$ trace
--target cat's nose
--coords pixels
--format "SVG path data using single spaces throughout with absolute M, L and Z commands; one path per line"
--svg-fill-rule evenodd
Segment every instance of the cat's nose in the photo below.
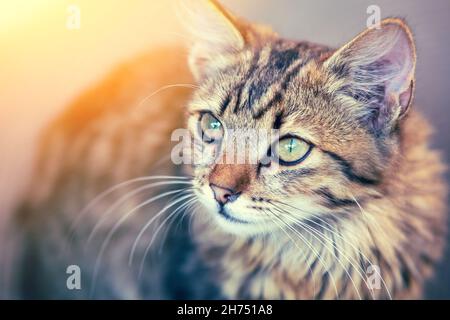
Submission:
M 234 190 L 216 185 L 211 183 L 210 186 L 214 194 L 215 199 L 220 205 L 224 205 L 228 202 L 232 202 L 236 200 L 239 196 L 241 192 L 235 192 Z

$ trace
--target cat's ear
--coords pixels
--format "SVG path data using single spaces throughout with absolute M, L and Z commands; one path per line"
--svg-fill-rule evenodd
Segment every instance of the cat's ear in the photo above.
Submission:
M 228 54 L 238 52 L 244 48 L 245 44 L 244 37 L 237 20 L 231 13 L 224 8 L 216 0 L 184 0 L 179 2 L 179 15 L 183 25 L 190 37 L 189 66 L 196 79 L 200 80 L 207 76 L 217 68 L 220 61 Z
M 378 28 L 371 28 L 363 32 L 347 44 L 338 50 L 324 62 L 324 66 L 339 79 L 338 91 L 359 101 L 361 118 L 376 130 L 391 129 L 395 124 L 408 110 L 412 102 L 415 81 L 414 77 L 416 60 L 416 54 L 414 42 L 410 28 L 400 19 L 384 19 Z

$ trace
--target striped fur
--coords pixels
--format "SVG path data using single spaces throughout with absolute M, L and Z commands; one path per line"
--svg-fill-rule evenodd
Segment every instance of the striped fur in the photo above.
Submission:
M 364 57 L 365 39 L 374 37 L 384 43 L 389 37 L 367 31 L 339 50 L 316 44 L 283 39 L 266 28 L 237 19 L 214 1 L 188 14 L 191 19 L 203 19 L 199 26 L 211 25 L 210 32 L 193 41 L 188 60 L 175 48 L 145 57 L 113 74 L 106 82 L 85 95 L 54 122 L 45 135 L 35 178 L 18 220 L 18 229 L 28 231 L 23 261 L 38 266 L 43 273 L 40 279 L 21 278 L 21 295 L 27 297 L 88 297 L 87 291 L 69 292 L 65 289 L 65 265 L 75 263 L 81 265 L 87 277 L 86 284 L 91 286 L 95 273 L 94 263 L 104 238 L 121 215 L 144 199 L 133 198 L 116 212 L 115 220 L 107 221 L 89 247 L 83 244 L 93 226 L 108 207 L 108 203 L 96 206 L 75 232 L 70 253 L 63 250 L 70 223 L 87 202 L 103 190 L 124 180 L 153 173 L 191 176 L 200 205 L 187 213 L 193 218 L 181 224 L 181 231 L 168 229 L 168 243 L 162 257 L 148 259 L 143 278 L 137 279 L 133 269 L 126 268 L 129 249 L 141 227 L 167 203 L 154 203 L 143 213 L 128 220 L 113 239 L 100 267 L 94 297 L 131 298 L 183 298 L 364 299 L 421 298 L 425 281 L 432 276 L 433 266 L 442 254 L 446 230 L 446 186 L 443 179 L 444 166 L 439 154 L 428 147 L 430 126 L 415 109 L 409 110 L 413 92 L 415 57 L 413 50 L 404 70 L 385 68 L 385 62 L 375 64 L 393 48 L 379 46 Z M 167 160 L 158 169 L 150 170 L 160 158 L 170 154 L 170 132 L 183 125 L 197 135 L 199 113 L 209 110 L 229 129 L 279 129 L 284 134 L 296 134 L 313 146 L 309 156 L 299 164 L 291 167 L 273 164 L 207 165 L 179 168 Z M 243 193 L 229 207 L 237 221 L 226 220 L 217 210 L 210 184 L 211 180 L 226 183 L 239 182 Z M 151 107 L 138 103 L 150 92 L 167 83 L 195 81 L 199 87 L 193 92 L 185 88 L 170 90 L 151 99 Z M 384 22 L 382 31 L 393 28 L 405 37 L 404 47 L 413 46 L 410 30 L 401 20 L 391 19 Z M 374 269 L 380 271 L 380 287 L 367 286 Z M 142 196 L 148 198 L 175 188 L 161 187 Z M 154 232 L 143 239 L 148 244 Z M 381 81 L 376 74 L 384 70 Z M 200 36 L 195 27 L 192 34 Z M 185 60 L 189 61 L 192 77 Z M 141 255 L 145 246 L 137 250 Z

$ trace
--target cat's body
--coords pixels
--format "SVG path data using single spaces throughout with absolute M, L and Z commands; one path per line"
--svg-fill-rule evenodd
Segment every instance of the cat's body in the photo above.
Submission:
M 202 206 L 184 208 L 187 218 L 168 229 L 157 230 L 165 218 L 159 219 L 139 237 L 139 233 L 150 219 L 169 202 L 167 198 L 152 202 L 128 216 L 131 210 L 147 199 L 175 190 L 181 185 L 159 185 L 131 197 L 109 212 L 112 203 L 137 187 L 163 180 L 142 181 L 123 186 L 83 213 L 83 208 L 105 190 L 126 180 L 149 175 L 191 176 L 197 172 L 174 164 L 169 159 L 171 150 L 170 135 L 174 129 L 187 126 L 185 106 L 191 98 L 193 88 L 173 87 L 162 90 L 144 100 L 146 96 L 166 85 L 194 82 L 186 63 L 184 51 L 179 48 L 169 48 L 139 59 L 116 72 L 103 84 L 82 97 L 52 125 L 45 135 L 31 192 L 17 219 L 17 226 L 24 235 L 19 297 L 172 298 L 289 298 L 295 299 L 330 298 L 416 298 L 421 296 L 424 283 L 432 274 L 432 267 L 442 254 L 446 228 L 446 189 L 442 176 L 444 167 L 438 154 L 428 148 L 429 126 L 416 110 L 410 110 L 388 139 L 378 142 L 379 151 L 370 150 L 363 138 L 370 135 L 359 126 L 347 126 L 348 132 L 334 141 L 340 133 L 331 134 L 330 127 L 341 133 L 348 123 L 344 114 L 336 113 L 330 118 L 317 107 L 300 115 L 304 121 L 320 121 L 309 130 L 323 139 L 313 147 L 321 150 L 328 160 L 315 154 L 324 166 L 303 172 L 302 182 L 291 189 L 319 198 L 325 214 L 305 218 L 303 228 L 294 230 L 287 227 L 278 232 L 239 236 L 210 223 L 208 216 L 216 214 Z M 321 68 L 340 53 L 323 46 L 282 41 L 257 31 L 247 34 L 246 40 L 260 44 L 262 39 L 270 43 L 240 57 L 240 69 L 225 68 L 219 86 L 228 88 L 227 72 L 235 74 L 230 83 L 250 81 L 270 93 L 279 80 L 271 70 L 276 67 L 282 80 L 292 72 L 290 81 L 295 82 L 298 73 L 302 79 L 300 105 L 307 101 L 314 106 L 324 99 L 331 107 L 335 101 L 325 95 L 326 90 L 336 90 Z M 80 265 L 82 274 L 82 290 L 68 290 L 66 268 L 70 265 Z M 251 197 L 257 211 L 281 198 L 273 191 L 273 201 L 264 196 Z M 212 91 L 217 82 L 207 81 L 207 85 L 196 93 L 200 97 Z M 296 95 L 287 81 L 281 81 L 285 96 Z M 224 167 L 218 172 L 203 174 L 224 181 L 228 178 L 219 176 L 228 169 Z M 259 121 L 267 110 L 260 108 L 253 112 L 253 120 Z M 350 71 L 343 67 L 331 69 L 345 77 Z M 277 188 L 292 193 L 288 180 Z M 303 60 L 299 69 L 289 69 L 290 64 Z M 244 61 L 258 62 L 258 67 L 245 67 Z M 359 152 L 369 155 L 368 160 L 356 159 Z M 150 251 L 139 276 L 140 267 L 146 251 Z M 231 114 L 231 107 L 224 106 L 221 115 Z M 266 59 L 277 51 L 279 60 Z M 327 178 L 339 173 L 342 180 Z M 136 236 L 140 239 L 134 251 L 133 246 Z M 270 99 L 260 92 L 259 100 Z M 316 190 L 313 185 L 329 184 Z M 115 228 L 125 215 L 123 223 Z

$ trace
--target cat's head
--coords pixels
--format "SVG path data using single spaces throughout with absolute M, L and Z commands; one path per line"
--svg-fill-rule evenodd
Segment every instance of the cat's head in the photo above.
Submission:
M 199 86 L 188 106 L 187 128 L 197 139 L 195 150 L 201 150 L 219 161 L 204 158 L 194 166 L 194 182 L 199 199 L 208 210 L 208 215 L 225 230 L 238 234 L 267 233 L 283 227 L 294 227 L 299 220 L 304 222 L 315 217 L 339 219 L 339 215 L 358 207 L 358 201 L 376 195 L 388 168 L 398 155 L 399 129 L 411 103 L 414 87 L 415 51 L 412 35 L 405 23 L 398 19 L 384 19 L 378 27 L 368 29 L 336 51 L 323 46 L 283 39 L 267 29 L 239 20 L 214 1 L 193 0 L 182 2 L 187 9 L 182 17 L 194 38 L 190 53 L 189 64 Z M 243 153 L 245 148 L 224 146 L 244 141 L 248 134 L 262 131 L 274 133 L 267 139 L 249 148 L 256 157 L 244 163 L 236 163 L 226 155 L 232 150 Z

